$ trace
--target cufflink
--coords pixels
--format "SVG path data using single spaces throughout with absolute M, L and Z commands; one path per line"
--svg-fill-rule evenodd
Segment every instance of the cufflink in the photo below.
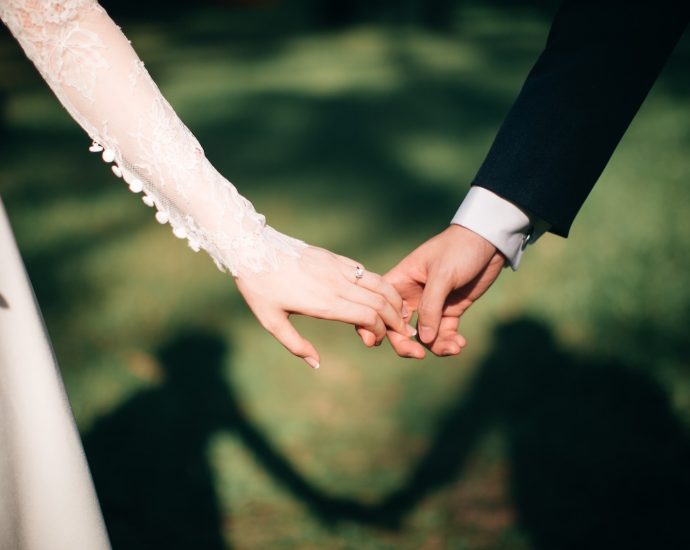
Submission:
M 523 235 L 522 240 L 521 249 L 523 252 L 530 243 L 534 231 L 534 227 L 530 225 L 527 232 Z

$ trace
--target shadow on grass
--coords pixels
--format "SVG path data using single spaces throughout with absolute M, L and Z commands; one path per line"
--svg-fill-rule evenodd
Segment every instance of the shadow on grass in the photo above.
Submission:
M 96 423 L 83 440 L 114 548 L 225 548 L 221 527 L 230 520 L 221 513 L 207 456 L 210 437 L 219 432 L 234 433 L 255 456 L 257 462 L 300 501 L 326 526 L 341 519 L 399 529 L 405 518 L 428 494 L 456 480 L 483 434 L 498 426 L 506 436 L 511 475 L 510 487 L 519 525 L 536 549 L 687 548 L 690 543 L 686 522 L 689 513 L 690 477 L 690 438 L 673 414 L 666 393 L 648 377 L 621 364 L 586 359 L 561 348 L 543 323 L 523 318 L 497 328 L 494 350 L 483 362 L 472 387 L 440 420 L 429 452 L 416 464 L 404 485 L 375 507 L 329 496 L 302 477 L 243 412 L 241 404 L 222 373 L 229 351 L 221 338 L 211 333 L 193 330 L 181 333 L 158 353 L 165 376 L 163 384 L 139 393 Z
M 303 478 L 267 439 L 246 414 L 223 372 L 229 363 L 231 352 L 224 338 L 206 330 L 190 329 L 180 333 L 159 351 L 158 359 L 165 375 L 162 384 L 136 394 L 110 413 L 96 421 L 92 429 L 83 436 L 84 445 L 114 550 L 163 549 L 219 549 L 228 547 L 223 538 L 223 528 L 230 520 L 220 509 L 212 472 L 208 460 L 208 445 L 211 437 L 219 432 L 233 433 L 252 452 L 257 463 L 313 512 L 316 518 L 327 524 L 339 517 L 352 515 L 348 504 L 329 498 Z
M 371 517 L 391 526 L 401 521 L 426 495 L 461 476 L 466 462 L 481 436 L 498 425 L 507 439 L 512 498 L 519 525 L 537 550 L 565 549 L 608 549 L 689 548 L 690 540 L 687 519 L 690 514 L 690 438 L 673 413 L 666 393 L 647 376 L 616 362 L 603 362 L 581 357 L 558 346 L 548 328 L 538 321 L 521 319 L 497 328 L 493 350 L 482 364 L 469 394 L 464 394 L 439 422 L 433 444 L 411 473 L 406 483 L 383 503 Z

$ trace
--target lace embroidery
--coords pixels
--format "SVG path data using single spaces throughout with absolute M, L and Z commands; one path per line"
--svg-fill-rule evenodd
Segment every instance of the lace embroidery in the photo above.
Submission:
M 130 90 L 133 90 L 136 86 L 138 80 L 141 76 L 145 69 L 144 63 L 138 59 L 133 59 L 131 65 L 130 72 L 128 73 L 127 78 L 130 85 Z
M 48 75 L 54 75 L 56 83 L 75 88 L 82 96 L 90 101 L 94 101 L 93 92 L 99 70 L 108 69 L 109 66 L 101 52 L 106 47 L 97 34 L 78 25 L 57 26 L 58 31 L 47 52 L 46 61 Z
M 162 95 L 125 37 L 95 0 L 0 0 L 0 16 L 68 112 L 86 131 L 94 141 L 88 150 L 100 154 L 115 176 L 124 180 L 133 193 L 143 193 L 142 200 L 147 206 L 156 208 L 156 218 L 159 223 L 169 223 L 176 237 L 187 240 L 191 249 L 207 251 L 220 269 L 238 275 L 275 269 L 283 256 L 297 256 L 304 243 L 275 231 L 231 183 L 215 170 L 206 158 L 201 146 Z

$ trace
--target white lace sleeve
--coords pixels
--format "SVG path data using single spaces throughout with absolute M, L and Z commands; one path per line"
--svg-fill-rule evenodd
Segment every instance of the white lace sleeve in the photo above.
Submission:
M 236 276 L 275 269 L 283 255 L 298 256 L 304 243 L 281 234 L 266 225 L 264 217 L 208 162 L 200 145 L 163 97 L 124 35 L 95 0 L 0 0 L 0 16 L 65 108 L 94 140 L 90 150 L 101 154 L 105 163 L 112 163 L 113 174 L 124 179 L 132 192 L 143 193 L 143 203 L 157 209 L 156 218 L 160 223 L 171 223 L 175 236 L 186 239 L 193 250 L 206 249 L 219 268 Z

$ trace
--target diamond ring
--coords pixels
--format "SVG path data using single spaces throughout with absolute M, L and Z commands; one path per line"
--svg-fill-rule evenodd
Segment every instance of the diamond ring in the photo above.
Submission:
M 365 272 L 363 267 L 359 265 L 355 267 L 355 283 L 359 282 L 359 280 L 363 278 Z

